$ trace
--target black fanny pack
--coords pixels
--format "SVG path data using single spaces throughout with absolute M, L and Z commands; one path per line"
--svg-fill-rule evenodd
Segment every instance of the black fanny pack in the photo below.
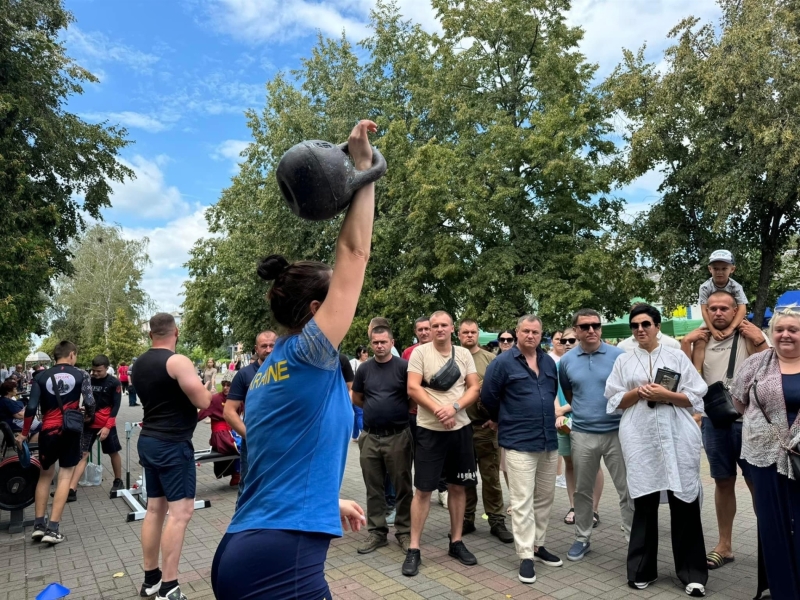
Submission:
M 703 399 L 705 412 L 714 427 L 722 429 L 729 427 L 742 416 L 735 407 L 729 389 L 728 382 L 733 379 L 733 373 L 737 352 L 740 332 L 736 331 L 734 335 L 725 381 L 716 382 L 708 386 L 708 390 Z
M 423 381 L 423 387 L 428 387 L 436 391 L 446 391 L 453 387 L 461 377 L 461 372 L 455 360 L 455 345 L 452 348 L 452 355 L 445 365 L 427 382 Z
M 80 410 L 70 409 L 64 409 L 57 380 L 54 375 L 51 375 L 51 382 L 53 387 L 53 391 L 62 414 L 63 422 L 62 428 L 64 432 L 73 433 L 82 433 L 84 425 L 84 415 Z

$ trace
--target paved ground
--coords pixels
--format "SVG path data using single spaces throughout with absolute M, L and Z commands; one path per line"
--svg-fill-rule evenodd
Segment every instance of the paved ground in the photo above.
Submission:
M 404 556 L 395 542 L 366 556 L 356 554 L 356 548 L 367 533 L 349 534 L 333 543 L 328 556 L 327 577 L 337 600 L 382 598 L 401 599 L 566 599 L 570 600 L 636 598 L 659 600 L 686 598 L 675 575 L 671 553 L 667 506 L 661 509 L 660 581 L 646 590 L 634 592 L 626 586 L 625 567 L 626 545 L 621 532 L 617 497 L 608 477 L 600 511 L 602 523 L 592 534 L 593 551 L 580 563 L 568 563 L 557 569 L 537 564 L 537 582 L 530 587 L 517 581 L 518 561 L 512 544 L 503 544 L 489 534 L 488 524 L 482 520 L 476 533 L 466 536 L 465 542 L 478 558 L 479 566 L 465 567 L 447 556 L 448 513 L 437 504 L 432 507 L 422 545 L 423 563 L 418 577 L 406 578 L 399 572 Z M 137 597 L 143 575 L 139 539 L 141 522 L 126 523 L 127 506 L 122 499 L 109 500 L 110 464 L 105 462 L 106 475 L 101 488 L 80 488 L 78 502 L 68 504 L 60 525 L 68 540 L 54 548 L 29 542 L 30 528 L 14 536 L 0 530 L 0 600 L 32 600 L 48 583 L 59 582 L 72 590 L 69 598 L 93 600 Z M 195 512 L 187 534 L 180 569 L 181 587 L 191 600 L 211 599 L 210 572 L 213 555 L 233 510 L 236 493 L 224 480 L 214 480 L 212 465 L 203 465 L 198 471 L 198 497 L 212 501 L 212 507 Z M 707 588 L 709 598 L 749 600 L 756 590 L 756 530 L 749 495 L 742 481 L 738 488 L 739 510 L 734 531 L 736 562 L 712 573 Z M 562 520 L 568 508 L 566 490 L 558 489 L 548 536 L 548 549 L 565 559 L 574 532 Z M 342 496 L 365 503 L 356 444 L 351 444 Z M 703 466 L 705 502 L 703 517 L 708 551 L 716 544 L 716 522 L 713 505 L 713 486 L 705 460 Z M 140 419 L 141 409 L 124 407 L 120 412 L 120 436 L 124 444 L 123 422 Z M 207 447 L 210 426 L 200 423 L 194 439 L 196 449 Z M 132 441 L 132 473 L 140 474 Z M 26 510 L 26 517 L 34 515 L 32 507 Z

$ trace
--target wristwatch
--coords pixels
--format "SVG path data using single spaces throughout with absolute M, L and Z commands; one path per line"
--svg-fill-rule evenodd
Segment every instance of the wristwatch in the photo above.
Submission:
M 452 405 L 456 412 L 457 412 L 460 410 L 460 406 L 458 402 L 457 401 L 452 404 L 454 405 Z

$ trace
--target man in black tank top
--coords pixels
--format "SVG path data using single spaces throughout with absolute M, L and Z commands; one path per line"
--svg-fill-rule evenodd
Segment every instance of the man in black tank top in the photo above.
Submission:
M 175 353 L 178 331 L 173 317 L 167 313 L 159 313 L 150 319 L 150 336 L 153 346 L 138 358 L 136 365 L 136 387 L 144 412 L 141 432 L 138 443 L 138 455 L 143 468 L 148 500 L 148 508 L 142 527 L 142 542 L 145 577 L 141 592 L 142 597 L 156 595 L 157 600 L 184 600 L 177 579 L 180 556 L 186 528 L 193 512 L 196 482 L 196 472 L 192 439 L 197 420 L 197 410 L 210 406 L 211 393 L 205 389 L 189 358 Z M 163 573 L 159 566 L 159 548 L 163 556 Z M 168 510 L 170 517 L 164 529 L 164 522 Z

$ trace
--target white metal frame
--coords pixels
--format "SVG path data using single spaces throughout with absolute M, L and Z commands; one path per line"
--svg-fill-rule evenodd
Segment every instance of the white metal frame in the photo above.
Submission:
M 130 442 L 133 429 L 141 429 L 141 422 L 125 422 L 126 442 L 126 484 L 128 489 L 117 490 L 110 493 L 110 498 L 123 498 L 128 505 L 133 510 L 127 514 L 127 522 L 138 521 L 144 519 L 146 512 L 146 500 L 144 500 L 144 506 L 140 501 L 142 497 L 142 491 L 141 487 L 131 487 L 130 468 Z M 195 499 L 194 506 L 195 511 L 212 506 L 210 500 L 199 500 Z M 202 460 L 204 455 L 211 455 L 211 449 L 195 453 L 195 460 Z M 210 459 L 203 460 L 203 462 L 215 462 L 223 460 L 232 460 L 228 457 L 221 456 Z M 142 487 L 144 487 L 144 478 L 142 478 Z

